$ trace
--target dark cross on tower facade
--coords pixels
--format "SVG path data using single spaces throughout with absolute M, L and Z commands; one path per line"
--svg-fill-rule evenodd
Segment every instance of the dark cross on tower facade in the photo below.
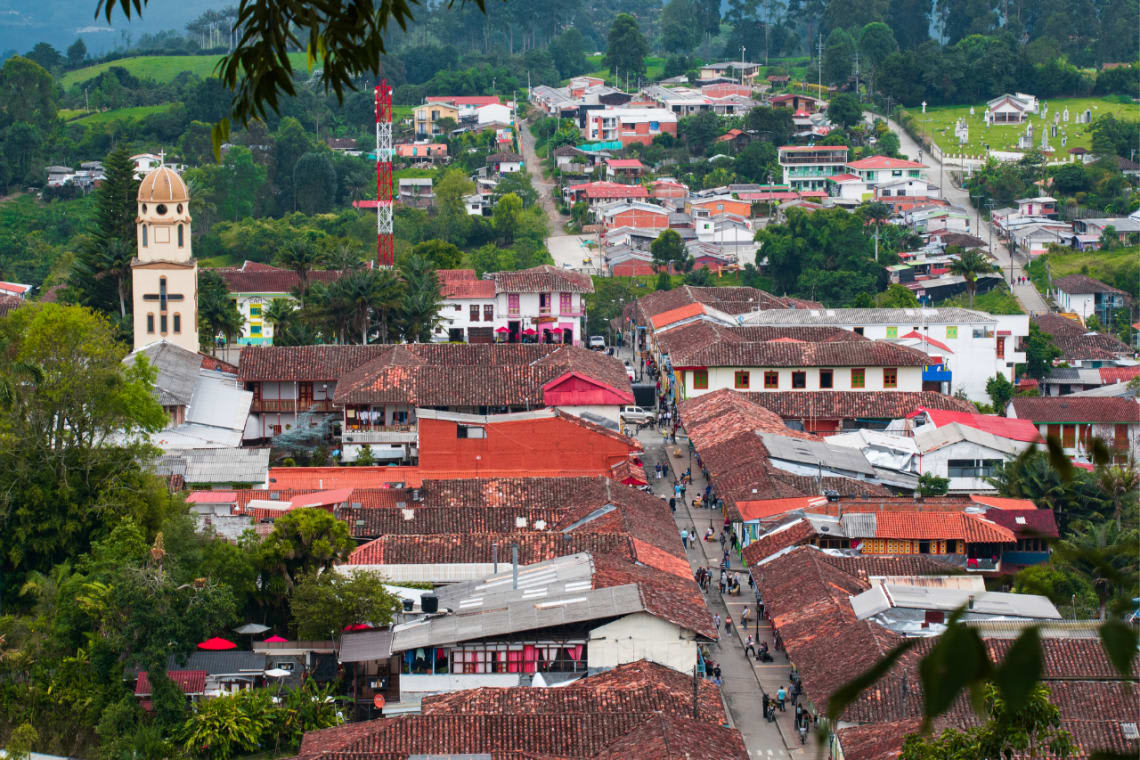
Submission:
M 167 281 L 165 277 L 161 277 L 159 284 L 159 293 L 148 293 L 143 295 L 143 300 L 151 302 L 155 301 L 159 302 L 160 321 L 160 333 L 167 333 L 167 318 L 168 302 L 181 302 L 185 299 L 183 294 L 169 294 L 167 291 Z

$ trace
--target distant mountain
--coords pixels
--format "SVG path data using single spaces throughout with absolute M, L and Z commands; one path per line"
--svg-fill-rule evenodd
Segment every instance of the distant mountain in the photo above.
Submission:
M 104 17 L 94 18 L 98 0 L 0 0 L 0 51 L 26 53 L 38 42 L 48 42 L 62 52 L 78 38 L 82 38 L 91 55 L 96 56 L 123 45 L 127 33 L 135 42 L 144 34 L 173 29 L 184 35 L 186 24 L 208 10 L 237 5 L 236 0 L 150 0 L 141 17 L 127 22 L 120 11 L 118 0 L 108 0 L 116 5 L 112 24 L 108 26 Z

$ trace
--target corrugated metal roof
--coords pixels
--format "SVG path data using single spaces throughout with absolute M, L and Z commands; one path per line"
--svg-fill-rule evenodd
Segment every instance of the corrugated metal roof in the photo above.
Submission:
M 183 474 L 187 483 L 247 483 L 264 484 L 268 478 L 269 448 L 222 448 L 218 449 L 187 449 L 171 451 L 156 461 L 155 469 L 160 475 Z
M 155 385 L 155 392 L 160 404 L 166 406 L 190 405 L 202 360 L 202 356 L 163 340 L 133 352 L 123 359 L 124 363 L 133 364 L 136 358 L 142 354 L 157 370 Z
M 390 630 L 374 630 L 364 632 L 343 634 L 340 640 L 340 646 L 339 661 L 343 663 L 386 659 L 391 655 L 392 649 L 393 635 Z
M 875 513 L 850 513 L 843 515 L 841 522 L 845 535 L 849 537 L 858 538 L 867 538 L 874 537 L 877 532 L 877 517 Z
M 514 587 L 514 575 L 510 562 L 511 557 L 509 539 L 505 537 L 500 547 L 500 572 L 478 581 L 450 584 L 437 590 L 441 609 L 448 609 L 458 613 L 498 608 L 508 603 L 573 595 L 592 589 L 594 568 L 591 556 L 587 553 L 577 553 L 521 567 L 518 572 L 518 587 Z
M 842 308 L 838 309 L 774 309 L 755 312 L 744 317 L 742 324 L 759 325 L 867 325 L 880 324 L 887 325 L 997 323 L 996 319 L 989 314 L 962 308 L 940 308 L 930 309 L 914 308 L 888 309 L 866 308 Z
M 576 594 L 564 595 L 556 599 L 542 599 L 511 602 L 495 610 L 437 617 L 399 626 L 394 629 L 392 648 L 395 652 L 421 647 L 472 640 L 592 620 L 617 617 L 645 610 L 638 585 L 632 583 L 624 585 L 586 591 Z
M 822 464 L 833 470 L 838 469 L 870 475 L 874 475 L 874 470 L 861 451 L 853 448 L 832 446 L 823 441 L 816 441 L 800 438 L 761 432 L 758 434 L 772 458 L 809 465 Z

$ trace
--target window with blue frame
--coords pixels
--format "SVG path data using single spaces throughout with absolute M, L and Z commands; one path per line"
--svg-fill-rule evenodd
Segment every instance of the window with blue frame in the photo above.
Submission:
M 651 121 L 649 127 L 651 132 L 656 132 L 660 130 L 659 122 Z

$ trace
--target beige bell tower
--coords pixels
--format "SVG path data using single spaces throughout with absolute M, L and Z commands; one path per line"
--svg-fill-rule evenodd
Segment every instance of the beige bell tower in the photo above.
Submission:
M 143 178 L 138 192 L 137 241 L 137 257 L 132 264 L 134 349 L 136 350 L 164 339 L 196 354 L 199 350 L 197 322 L 197 265 L 191 254 L 189 200 L 187 188 L 180 176 L 163 165 Z

